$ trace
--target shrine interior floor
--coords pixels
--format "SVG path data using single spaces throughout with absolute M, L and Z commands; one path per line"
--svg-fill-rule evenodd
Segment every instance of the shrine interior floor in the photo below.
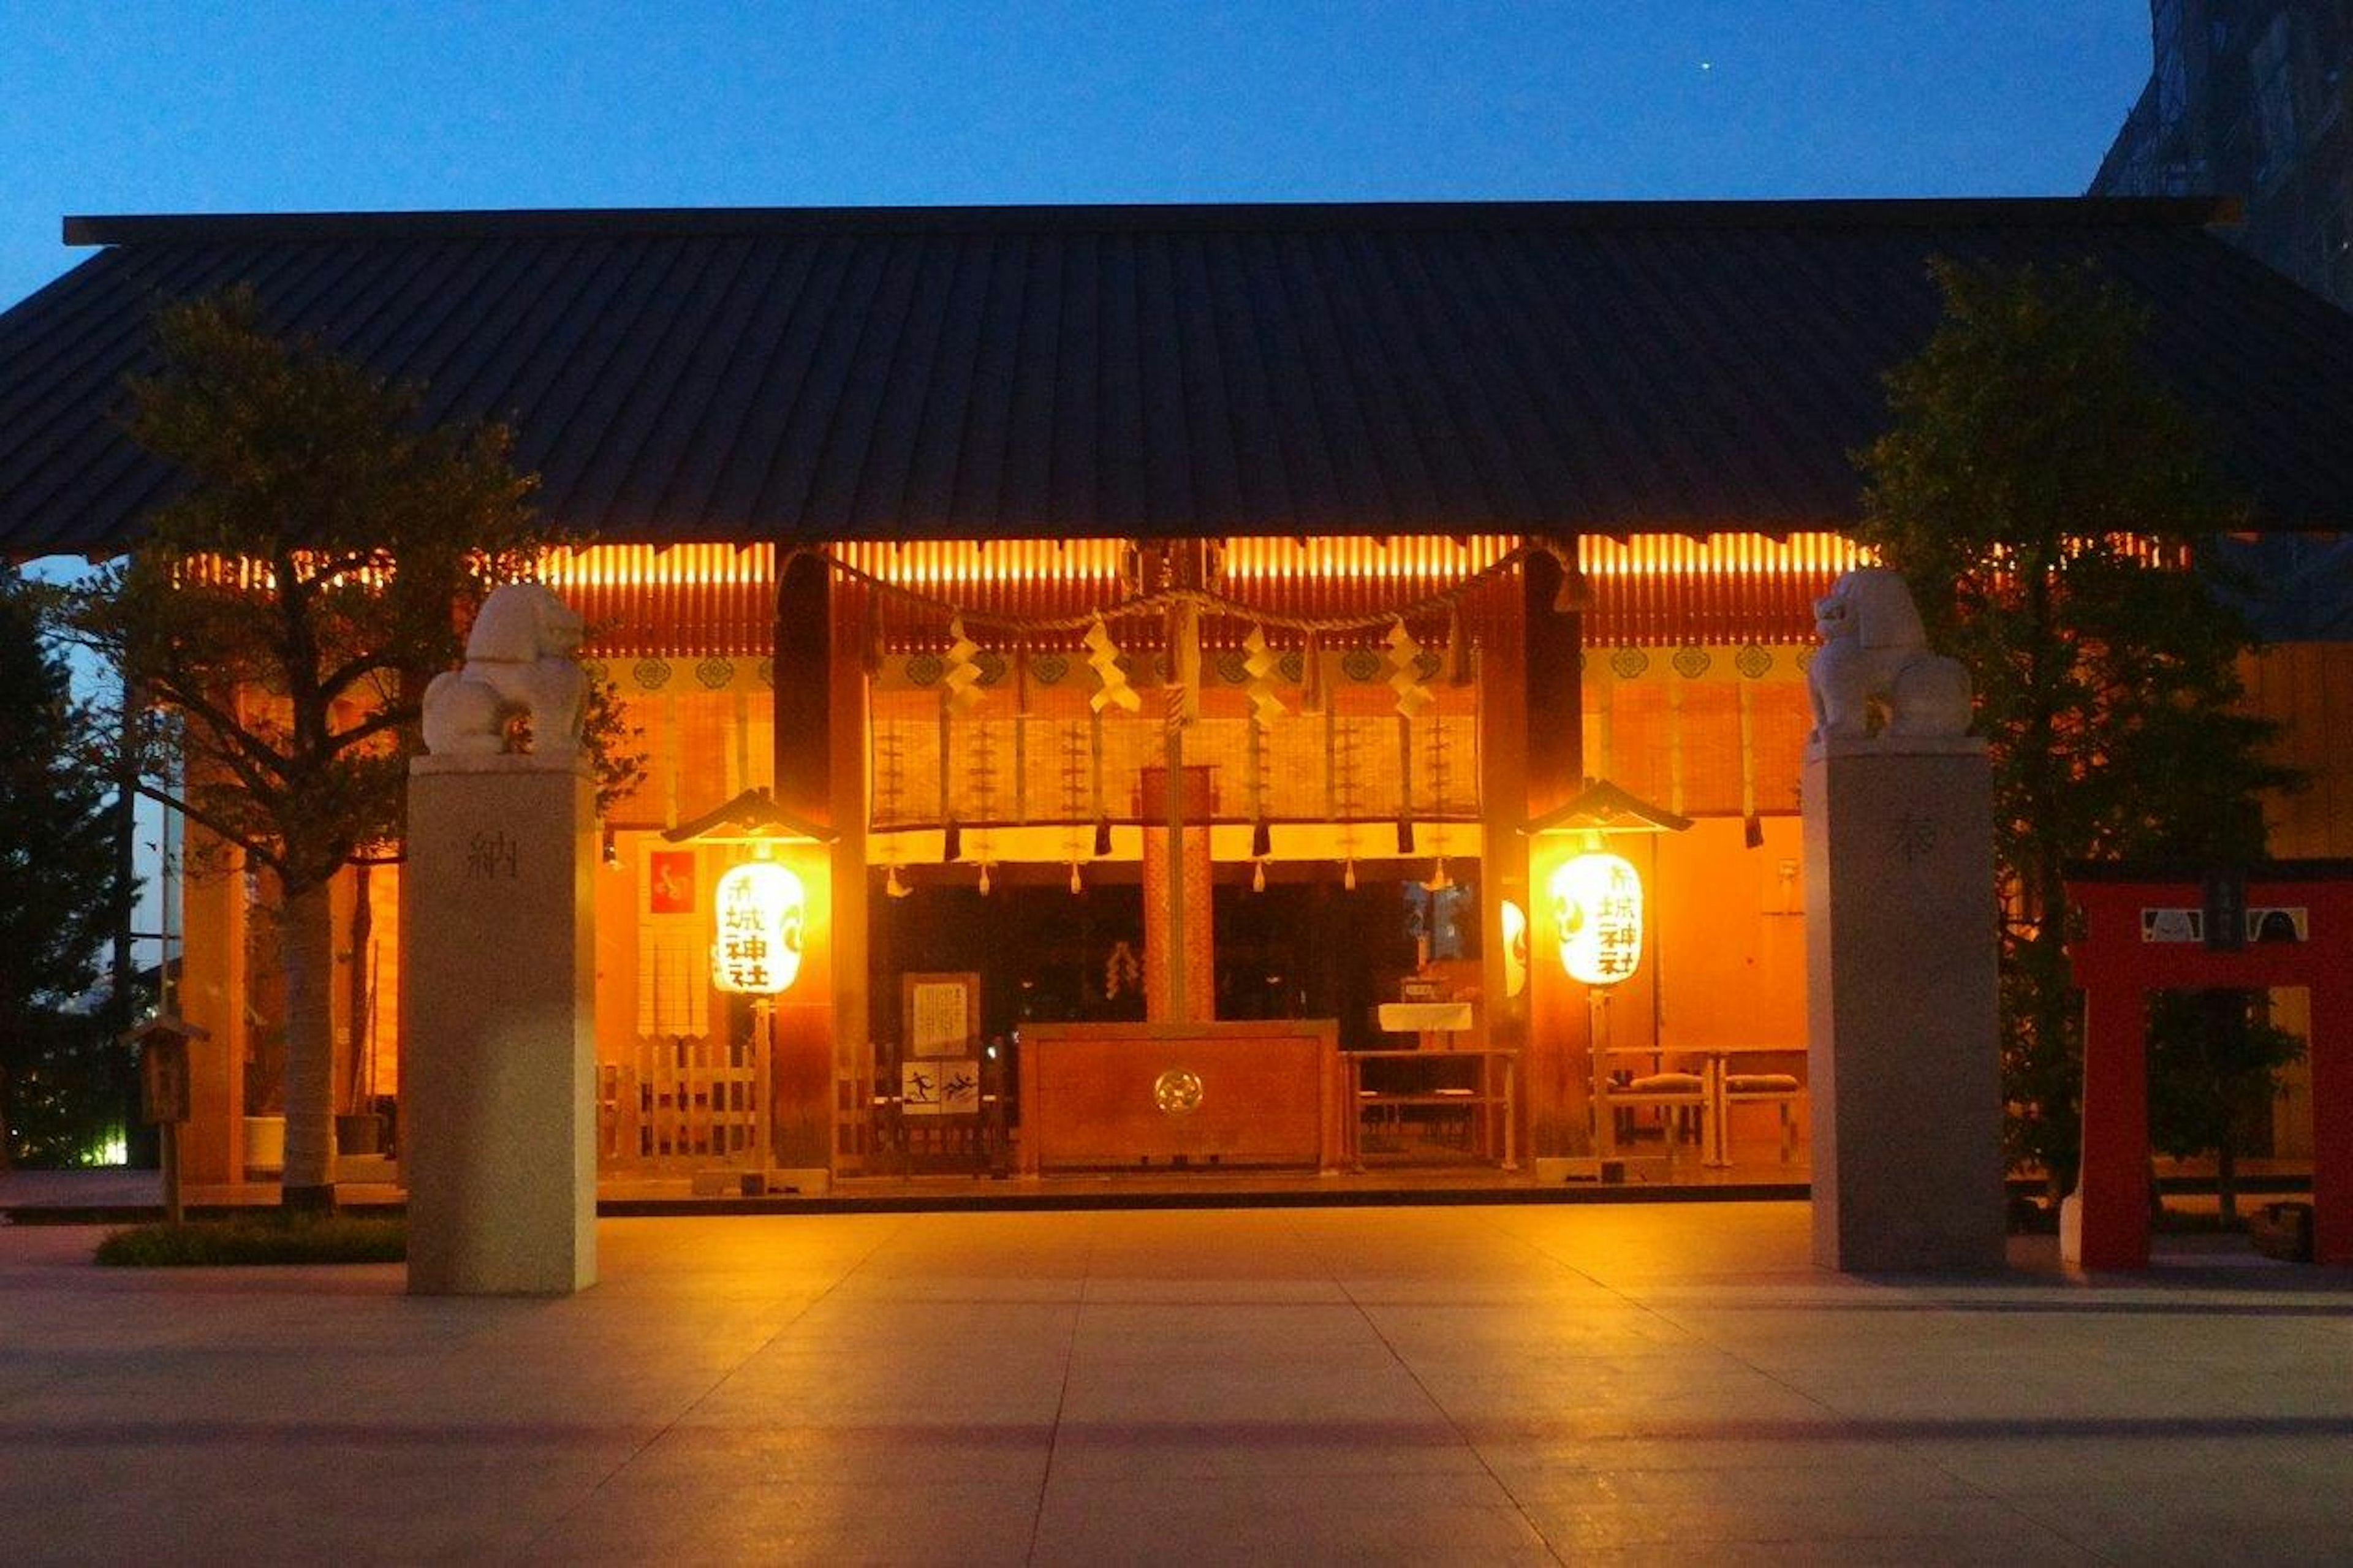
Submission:
M 473 1558 L 999 1563 L 1417 1561 L 2299 1562 L 2341 1558 L 2353 1473 L 2353 1272 L 2276 1265 L 2203 1240 L 2140 1277 L 2068 1276 L 2042 1240 L 2014 1242 L 2012 1270 L 1990 1278 L 1852 1279 L 1810 1268 L 1805 1205 L 1683 1203 L 670 1217 L 601 1222 L 602 1284 L 554 1301 L 407 1299 L 398 1267 L 142 1272 L 91 1268 L 92 1227 L 0 1226 L 0 1506 L 10 1560 Z

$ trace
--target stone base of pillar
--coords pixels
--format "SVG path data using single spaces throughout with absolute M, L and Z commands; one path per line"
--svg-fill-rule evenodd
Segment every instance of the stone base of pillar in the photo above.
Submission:
M 596 1282 L 593 929 L 595 849 L 592 784 L 586 767 L 504 754 L 495 757 L 423 756 L 411 763 L 403 997 L 405 1164 L 408 1184 L 408 1284 L 414 1294 L 558 1295 Z
M 1963 737 L 1818 742 L 1808 751 L 1802 780 L 1814 1253 L 1818 1265 L 1846 1271 L 1999 1268 L 2004 1257 L 1996 917 L 1989 767 L 1982 742 Z

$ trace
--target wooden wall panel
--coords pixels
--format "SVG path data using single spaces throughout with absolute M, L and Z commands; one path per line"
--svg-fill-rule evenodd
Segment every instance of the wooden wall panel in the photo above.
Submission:
M 2277 858 L 2353 857 L 2353 643 L 2293 643 L 2274 645 L 2247 658 L 2242 667 L 2252 710 L 2285 726 L 2274 755 L 2307 773 L 2306 788 L 2274 796 L 2265 803 L 2271 853 Z

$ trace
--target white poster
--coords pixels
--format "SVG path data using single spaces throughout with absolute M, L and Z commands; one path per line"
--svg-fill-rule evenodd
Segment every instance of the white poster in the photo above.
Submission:
M 962 1054 L 972 1047 L 968 1034 L 970 1006 L 967 984 L 962 981 L 917 982 L 913 987 L 912 1016 L 909 1022 L 913 1054 L 919 1057 L 940 1057 Z

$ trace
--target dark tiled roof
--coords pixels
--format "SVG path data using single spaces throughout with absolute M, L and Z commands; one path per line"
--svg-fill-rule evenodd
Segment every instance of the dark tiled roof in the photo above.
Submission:
M 153 303 L 245 280 L 278 327 L 312 330 L 388 374 L 427 382 L 430 412 L 507 418 L 553 516 L 607 537 L 652 540 L 1153 533 L 1786 528 L 1844 522 L 1859 501 L 1850 455 L 1883 424 L 1882 371 L 1919 349 L 1935 321 L 1930 255 L 2012 262 L 2093 258 L 2151 302 L 2155 363 L 2215 430 L 2225 462 L 2270 527 L 2341 528 L 2353 519 L 2353 321 L 2209 236 L 2201 205 L 2063 200 L 392 214 L 69 219 L 67 237 L 107 248 L 0 318 L 0 547 L 16 554 L 101 549 L 123 541 L 174 480 L 122 436 L 121 378 L 142 363 Z

